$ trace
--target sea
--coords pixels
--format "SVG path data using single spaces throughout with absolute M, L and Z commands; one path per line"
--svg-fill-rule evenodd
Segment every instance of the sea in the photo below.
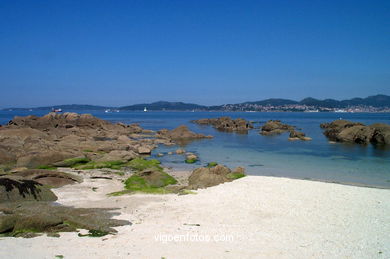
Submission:
M 390 124 L 390 113 L 324 113 L 284 112 L 182 112 L 160 111 L 136 112 L 72 111 L 70 112 L 89 113 L 99 118 L 114 122 L 137 123 L 146 129 L 157 130 L 165 128 L 172 129 L 180 125 L 186 125 L 195 132 L 214 136 L 214 138 L 194 141 L 182 147 L 187 151 L 197 154 L 201 160 L 194 164 L 185 164 L 183 156 L 166 154 L 179 148 L 175 146 L 168 147 L 162 145 L 153 151 L 152 156 L 157 158 L 157 153 L 164 153 L 164 157 L 158 157 L 164 166 L 180 170 L 191 170 L 197 167 L 204 166 L 211 161 L 231 167 L 245 166 L 247 174 L 252 175 L 272 176 L 321 181 L 380 188 L 390 188 L 390 147 L 329 142 L 323 134 L 320 124 L 338 119 L 344 119 L 368 124 L 377 123 L 385 123 Z M 216 130 L 210 126 L 202 126 L 194 124 L 191 120 L 220 117 L 229 116 L 233 118 L 243 118 L 253 122 L 256 128 L 245 134 L 222 132 Z M 263 136 L 259 134 L 259 127 L 267 121 L 273 119 L 295 126 L 312 138 L 312 141 L 288 141 L 288 133 L 277 136 Z M 44 115 L 48 111 L 26 111 L 0 111 L 0 124 L 5 124 L 15 116 L 35 115 L 40 116 Z

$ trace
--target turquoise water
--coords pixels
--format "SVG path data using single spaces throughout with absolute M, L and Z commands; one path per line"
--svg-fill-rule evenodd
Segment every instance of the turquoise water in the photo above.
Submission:
M 185 147 L 186 151 L 195 152 L 200 156 L 200 163 L 189 165 L 183 163 L 184 157 L 167 155 L 160 158 L 164 165 L 180 169 L 194 168 L 212 161 L 225 164 L 231 167 L 244 166 L 249 174 L 258 175 L 265 175 L 318 180 L 379 187 L 390 188 L 390 147 L 386 148 L 382 147 L 341 144 L 330 144 L 323 134 L 319 126 L 322 122 L 329 122 L 340 118 L 362 122 L 367 124 L 380 122 L 390 124 L 390 114 L 368 113 L 267 113 L 188 112 L 128 112 L 110 113 L 87 111 L 98 117 L 115 122 L 138 123 L 145 128 L 155 130 L 163 128 L 172 129 L 183 124 L 187 125 L 193 130 L 200 133 L 213 135 L 214 139 L 195 141 Z M 251 130 L 248 135 L 219 132 L 208 126 L 201 126 L 190 123 L 190 120 L 204 118 L 220 117 L 221 116 L 241 117 L 256 122 L 256 127 L 270 119 L 279 119 L 286 123 L 297 126 L 314 140 L 307 142 L 296 141 L 292 142 L 287 140 L 288 134 L 270 137 L 258 134 L 259 129 Z M 12 112 L 1 111 L 0 116 L 0 124 L 8 122 L 15 115 L 24 116 L 30 114 L 42 115 L 47 112 L 28 112 L 24 111 Z M 165 153 L 176 150 L 178 147 L 168 147 L 162 146 L 153 152 L 154 157 L 159 151 Z

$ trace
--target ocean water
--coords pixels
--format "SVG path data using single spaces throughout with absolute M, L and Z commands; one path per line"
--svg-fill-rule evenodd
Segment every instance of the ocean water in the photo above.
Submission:
M 187 151 L 196 153 L 200 157 L 200 161 L 195 164 L 189 165 L 184 163 L 184 157 L 176 155 L 166 155 L 160 158 L 163 165 L 179 169 L 192 169 L 213 161 L 232 167 L 242 166 L 246 168 L 248 174 L 255 175 L 263 175 L 317 180 L 375 187 L 390 188 L 390 147 L 378 147 L 371 145 L 341 144 L 330 144 L 322 132 L 319 124 L 341 118 L 368 124 L 375 123 L 390 123 L 390 114 L 382 113 L 303 113 L 221 112 L 130 112 L 108 113 L 93 111 L 76 111 L 80 113 L 90 113 L 100 118 L 114 122 L 139 123 L 143 128 L 155 130 L 164 128 L 171 129 L 184 124 L 196 132 L 214 136 L 213 139 L 194 141 L 184 147 Z M 296 126 L 314 140 L 306 142 L 300 141 L 287 141 L 288 133 L 277 136 L 263 136 L 259 134 L 259 130 L 255 129 L 246 134 L 220 132 L 208 126 L 200 126 L 189 122 L 194 119 L 220 117 L 221 116 L 230 116 L 234 118 L 243 118 L 256 122 L 254 126 L 259 127 L 268 120 L 275 119 Z M 0 111 L 0 124 L 6 124 L 14 115 L 24 116 L 29 114 L 44 115 L 46 111 Z M 165 153 L 177 150 L 177 146 L 171 147 L 161 146 L 153 152 L 152 157 L 160 152 Z

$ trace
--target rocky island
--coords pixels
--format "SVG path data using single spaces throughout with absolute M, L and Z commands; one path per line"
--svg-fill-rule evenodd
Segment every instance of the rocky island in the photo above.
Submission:
M 370 143 L 378 145 L 390 145 L 390 125 L 379 123 L 373 124 L 368 126 L 358 122 L 353 122 L 345 120 L 336 120 L 329 123 L 324 123 L 320 125 L 324 130 L 323 134 L 331 141 L 351 143 L 364 144 L 368 144 Z
M 222 117 L 218 118 L 213 118 L 205 119 L 193 120 L 192 122 L 197 124 L 200 125 L 210 125 L 214 127 L 216 129 L 220 131 L 232 132 L 243 133 L 248 133 L 248 130 L 253 129 L 253 125 L 252 123 L 241 118 L 235 119 L 233 119 L 229 117 Z

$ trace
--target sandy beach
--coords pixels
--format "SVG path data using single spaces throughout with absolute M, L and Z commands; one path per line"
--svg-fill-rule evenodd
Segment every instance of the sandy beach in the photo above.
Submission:
M 311 258 L 390 258 L 390 190 L 369 188 L 311 181 L 282 178 L 257 176 L 248 176 L 235 181 L 196 191 L 196 194 L 182 195 L 169 194 L 165 195 L 138 194 L 113 197 L 107 197 L 107 193 L 122 190 L 123 186 L 119 179 L 87 179 L 81 184 L 68 185 L 54 190 L 60 204 L 79 207 L 119 208 L 120 215 L 116 217 L 133 222 L 131 226 L 116 227 L 119 233 L 98 238 L 90 237 L 78 237 L 76 233 L 62 233 L 59 238 L 43 236 L 28 239 L 22 238 L 0 238 L 0 258 L 48 258 L 62 257 L 67 258 Z M 175 175 L 183 175 L 189 172 L 174 172 Z

